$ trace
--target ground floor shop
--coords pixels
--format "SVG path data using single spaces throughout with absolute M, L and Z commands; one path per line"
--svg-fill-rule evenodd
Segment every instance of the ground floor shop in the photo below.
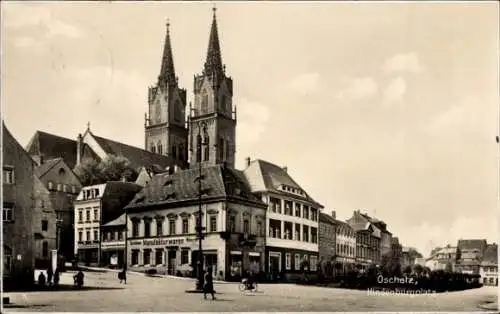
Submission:
M 340 274 L 345 274 L 356 267 L 356 259 L 352 257 L 348 257 L 338 256 L 335 259 L 335 268 L 334 266 L 337 275 Z
M 81 264 L 88 266 L 98 266 L 99 264 L 99 248 L 97 247 L 92 247 L 88 248 L 77 248 L 78 263 Z
M 125 257 L 124 248 L 120 249 L 119 249 L 113 248 L 115 249 L 103 249 L 102 252 L 102 256 L 101 260 L 103 266 L 113 268 L 123 268 Z
M 305 274 L 311 275 L 316 274 L 318 265 L 318 251 L 310 251 L 298 249 L 266 246 L 265 251 L 265 271 L 268 277 L 267 279 L 273 281 L 294 281 L 296 280 Z

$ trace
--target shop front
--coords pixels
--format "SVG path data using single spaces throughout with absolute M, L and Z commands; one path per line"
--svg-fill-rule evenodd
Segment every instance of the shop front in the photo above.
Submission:
M 243 234 L 231 234 L 228 239 L 226 248 L 228 265 L 226 273 L 226 280 L 237 281 L 246 276 L 250 270 L 254 275 L 258 276 L 262 275 L 265 271 L 264 263 L 265 259 L 264 255 L 265 249 L 264 241 L 263 237 L 261 238 L 253 236 L 246 236 Z

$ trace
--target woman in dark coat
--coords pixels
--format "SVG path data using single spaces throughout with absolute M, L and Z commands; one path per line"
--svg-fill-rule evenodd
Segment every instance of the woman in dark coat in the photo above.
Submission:
M 212 295 L 212 299 L 215 300 L 215 296 L 214 295 L 215 293 L 213 285 L 213 281 L 212 270 L 210 266 L 206 271 L 204 275 L 204 284 L 203 288 L 204 292 L 204 298 L 207 299 L 207 295 L 208 293 Z

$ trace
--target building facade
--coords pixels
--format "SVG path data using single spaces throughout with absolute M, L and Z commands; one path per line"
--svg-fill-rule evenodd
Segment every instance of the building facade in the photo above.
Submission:
M 263 202 L 267 204 L 266 235 L 266 270 L 271 280 L 294 280 L 305 271 L 316 272 L 318 260 L 318 244 L 319 212 L 323 206 L 310 197 L 289 175 L 287 169 L 262 160 L 251 161 L 247 157 L 247 166 L 244 172 L 245 176 L 251 187 L 253 192 L 261 198 Z
M 456 267 L 457 257 L 457 247 L 448 245 L 446 247 L 435 250 L 433 254 L 428 258 L 427 258 L 424 265 L 428 267 L 432 270 L 440 270 L 455 271 Z
M 123 268 L 125 260 L 126 214 L 124 213 L 117 218 L 101 226 L 102 236 L 101 241 L 102 261 L 102 265 L 113 268 Z
M 16 284 L 32 284 L 34 276 L 34 264 L 35 260 L 34 251 L 34 230 L 35 218 L 33 214 L 35 194 L 34 191 L 34 183 L 35 179 L 34 172 L 36 164 L 12 135 L 2 120 L 2 165 L 3 169 L 2 176 L 3 193 L 2 198 L 3 250 L 3 283 L 4 287 Z
M 79 262 L 90 265 L 101 265 L 102 250 L 101 239 L 101 226 L 119 217 L 123 212 L 124 207 L 129 203 L 136 193 L 140 191 L 141 187 L 133 183 L 111 181 L 104 184 L 83 187 L 75 202 L 75 219 L 74 223 L 75 241 L 75 253 L 78 257 Z
M 481 282 L 485 285 L 498 286 L 498 247 L 496 243 L 488 244 L 485 250 L 482 262 L 480 268 Z
M 474 274 L 479 274 L 481 262 L 485 251 L 487 246 L 487 241 L 483 239 L 463 239 L 458 240 L 457 247 L 457 262 L 456 266 L 458 271 L 463 273 Z
M 57 250 L 57 239 L 58 233 L 57 216 L 55 208 L 53 207 L 50 192 L 39 178 L 35 174 L 34 183 L 35 198 L 34 202 L 33 221 L 34 242 L 35 267 L 38 269 L 46 269 L 50 264 L 52 252 L 53 250 Z
M 345 274 L 349 270 L 354 268 L 356 264 L 356 251 L 357 247 L 356 240 L 356 233 L 352 227 L 346 222 L 342 221 L 336 219 L 337 226 L 336 233 L 336 255 L 335 262 L 337 263 L 336 268 L 338 273 Z
M 401 270 L 402 260 L 402 246 L 400 242 L 398 237 L 392 237 L 391 240 L 391 259 L 392 265 L 394 265 L 393 271 Z
M 69 261 L 73 259 L 74 249 L 74 201 L 82 186 L 78 178 L 71 169 L 65 162 L 63 158 L 46 159 L 42 156 L 38 156 L 37 160 L 39 163 L 35 170 L 36 176 L 44 186 L 43 190 L 44 195 L 48 192 L 49 200 L 39 200 L 38 204 L 45 213 L 49 207 L 55 211 L 55 218 L 48 221 L 49 229 L 54 228 L 55 234 L 51 236 L 54 241 L 54 249 L 58 249 L 59 253 L 64 259 Z
M 356 210 L 351 218 L 346 221 L 353 228 L 356 233 L 356 260 L 359 268 L 365 269 L 371 265 L 380 265 L 381 261 L 381 231 L 369 219 L 366 214 L 361 214 L 360 210 Z
M 163 174 L 155 175 L 150 182 L 134 199 L 127 207 L 127 267 L 137 270 L 155 268 L 159 272 L 177 275 L 181 268 L 190 267 L 196 271 L 199 257 L 197 234 L 195 229 L 199 219 L 200 191 L 202 212 L 201 221 L 204 232 L 202 241 L 203 267 L 211 266 L 214 274 L 214 278 L 224 279 L 241 278 L 245 271 L 250 269 L 257 273 L 264 272 L 265 236 L 265 218 L 267 206 L 252 193 L 242 174 L 238 171 L 222 165 L 204 167 L 200 169 L 180 170 L 171 174 Z M 198 185 L 201 177 L 201 191 Z
M 336 235 L 337 225 L 335 219 L 335 214 L 333 211 L 331 216 L 323 213 L 319 213 L 319 237 L 318 252 L 320 261 L 329 261 L 333 263 L 335 259 L 336 255 Z

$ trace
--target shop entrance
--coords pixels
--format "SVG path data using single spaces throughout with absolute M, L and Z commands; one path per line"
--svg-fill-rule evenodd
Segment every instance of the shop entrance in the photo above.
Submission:
M 217 275 L 217 255 L 215 254 L 204 254 L 204 263 L 205 263 L 204 267 L 205 271 L 208 267 L 212 267 L 212 274 L 215 278 Z
M 279 274 L 281 270 L 281 262 L 280 264 L 281 255 L 278 253 L 270 253 L 269 256 L 269 273 L 271 277 L 271 280 L 276 280 L 279 278 Z
M 175 275 L 176 267 L 176 251 L 174 250 L 169 250 L 167 260 L 168 258 L 168 268 L 167 270 L 169 275 Z

